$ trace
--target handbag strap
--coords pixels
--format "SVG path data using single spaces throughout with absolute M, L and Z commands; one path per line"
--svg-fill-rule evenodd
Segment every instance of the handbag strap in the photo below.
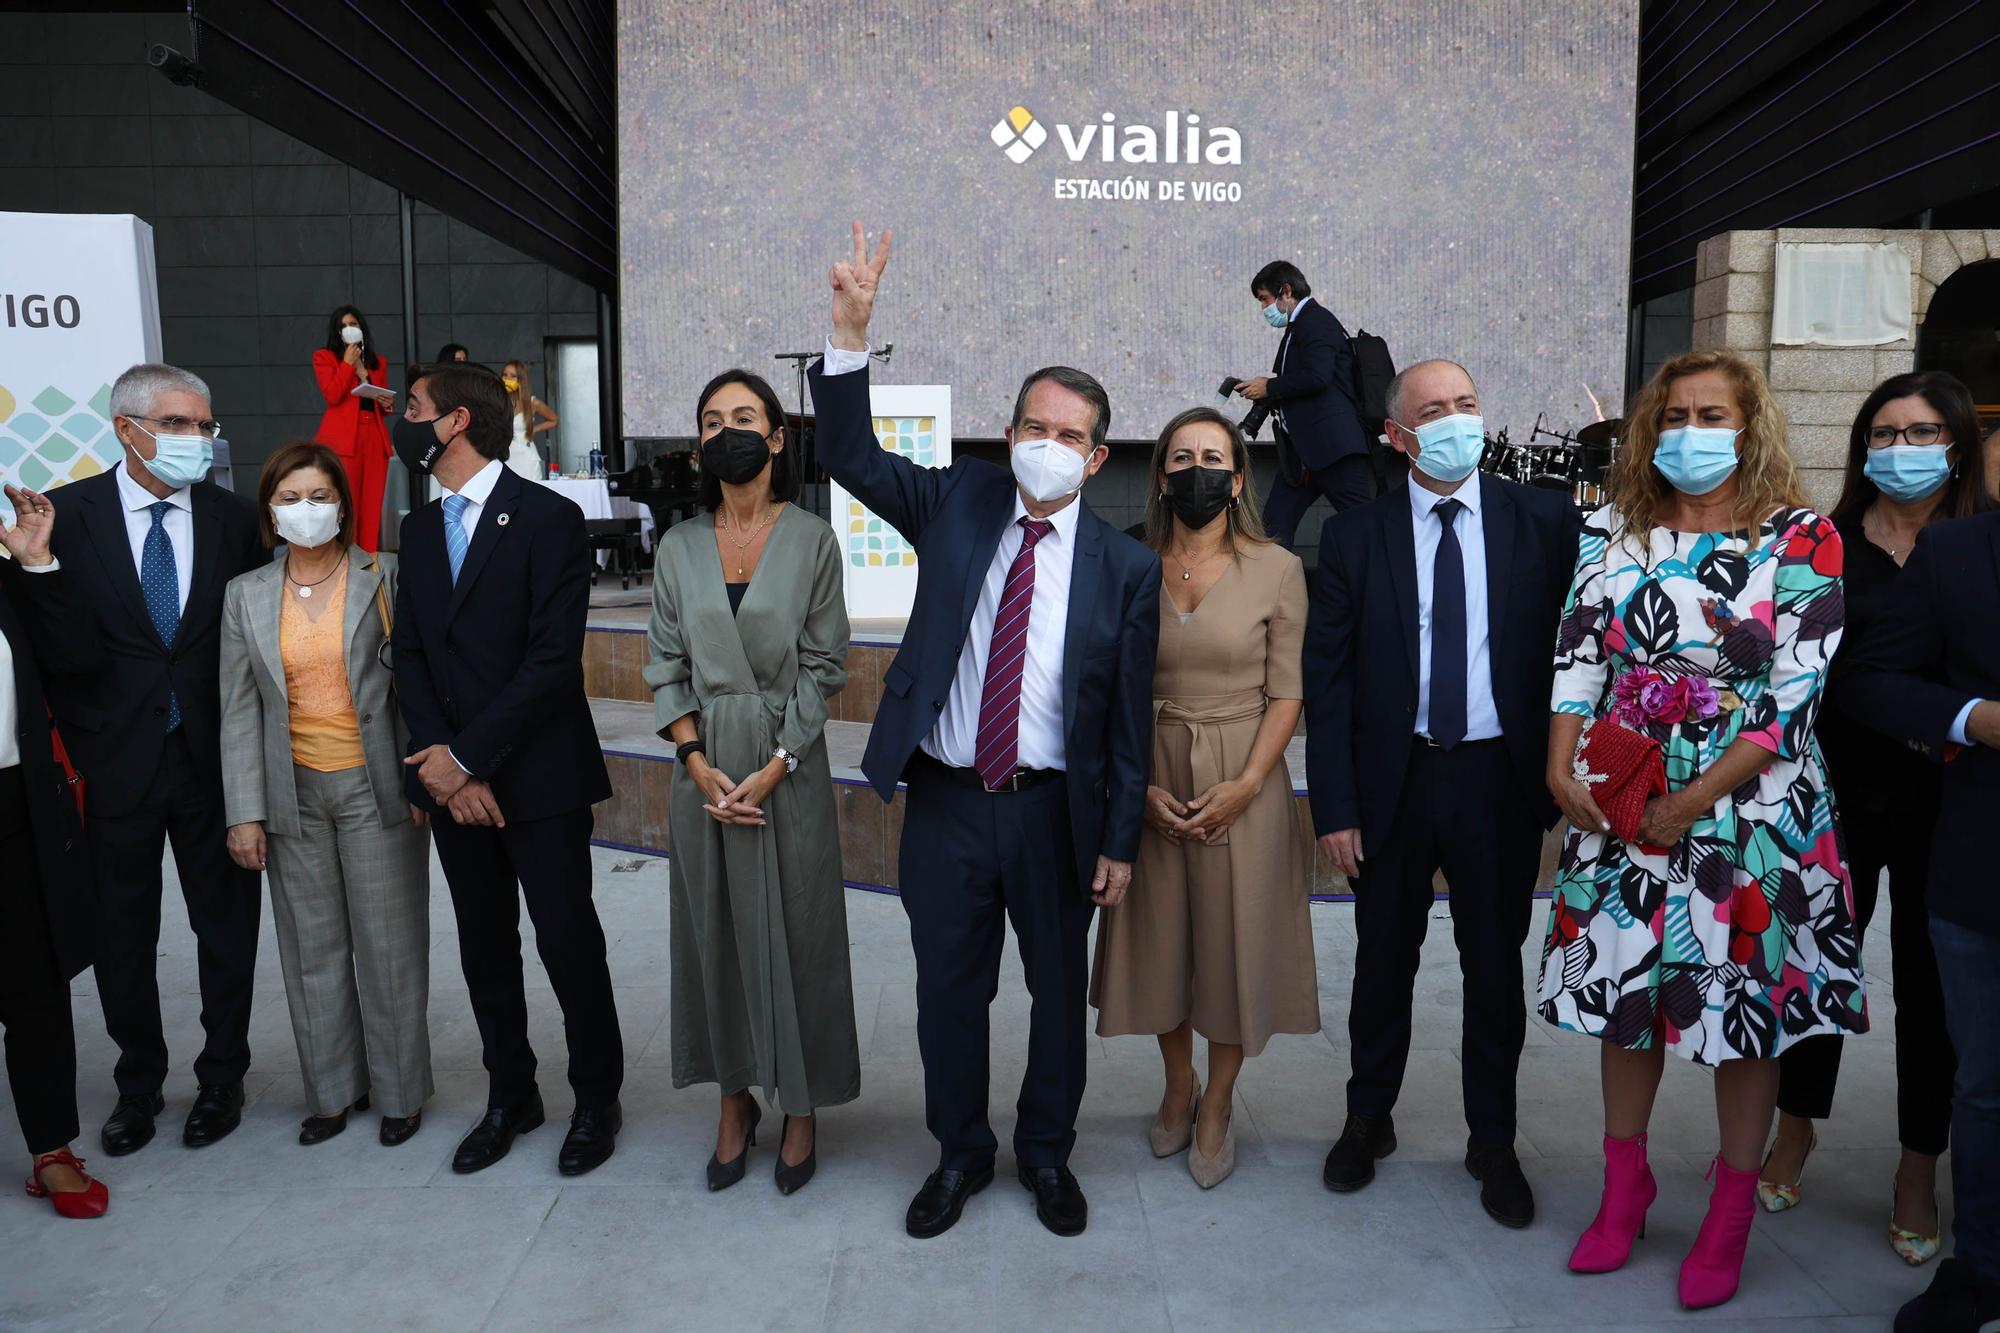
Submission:
M 375 592 L 375 603 L 382 626 L 385 642 L 392 637 L 393 623 L 386 593 L 386 575 L 378 580 Z M 367 569 L 380 573 L 379 561 L 372 559 Z

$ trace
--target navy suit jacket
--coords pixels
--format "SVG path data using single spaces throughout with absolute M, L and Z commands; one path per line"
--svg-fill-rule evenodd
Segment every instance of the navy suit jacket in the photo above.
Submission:
M 1385 845 L 1400 800 L 1418 708 L 1420 657 L 1414 526 L 1407 480 L 1368 505 L 1334 515 L 1324 524 L 1303 652 L 1308 717 L 1307 758 L 1310 802 L 1317 836 L 1359 827 L 1365 849 Z M 1546 788 L 1545 768 L 1558 621 L 1573 577 L 1582 520 L 1567 495 L 1478 474 L 1488 585 L 1489 657 L 1494 701 L 1516 780 L 1545 827 L 1557 814 Z
M 960 458 L 947 469 L 922 468 L 882 448 L 871 427 L 867 369 L 827 377 L 816 362 L 809 376 L 817 415 L 819 460 L 833 478 L 902 534 L 920 552 L 919 583 L 911 617 L 884 684 L 862 769 L 884 801 L 892 799 L 898 779 L 945 707 L 982 585 L 1019 494 L 1011 473 L 981 460 Z M 1136 859 L 1151 755 L 1151 688 L 1158 633 L 1159 557 L 1105 523 L 1084 505 L 1077 525 L 1064 653 L 1063 721 L 1071 819 L 1080 883 L 1089 885 L 1098 854 L 1127 863 Z
M 1979 744 L 1951 754 L 1946 733 L 1970 699 L 2000 699 L 2000 511 L 1931 525 L 1921 533 L 1882 614 L 1841 648 L 1839 668 L 1833 673 L 1833 704 L 1853 720 L 1876 728 L 1944 767 L 1940 812 L 1932 842 L 1928 906 L 1933 914 L 1968 928 L 2000 937 L 2000 899 L 1994 895 L 1990 827 L 2000 804 L 2000 751 Z
M 1339 320 L 1315 298 L 1298 310 L 1283 336 L 1268 387 L 1268 398 L 1278 409 L 1292 449 L 1307 468 L 1319 472 L 1344 456 L 1368 454 L 1368 439 L 1353 398 L 1353 362 L 1350 340 Z
M 475 777 L 488 782 L 508 823 L 557 816 L 608 799 L 612 792 L 584 686 L 583 657 L 591 562 L 582 511 L 575 503 L 503 467 L 481 513 L 456 585 L 450 577 L 441 501 L 433 499 L 403 520 L 392 653 L 398 701 L 410 735 L 410 753 L 444 742 Z M 438 810 L 411 767 L 405 779 L 409 800 L 423 810 Z
M 132 553 L 117 477 L 110 471 L 49 491 L 56 518 L 52 549 L 61 569 L 43 574 L 25 574 L 8 561 L 0 561 L 0 576 L 43 633 L 69 637 L 73 670 L 53 673 L 43 683 L 72 759 L 87 781 L 89 812 L 110 818 L 129 813 L 151 794 L 164 748 L 170 694 L 178 700 L 189 756 L 203 783 L 220 795 L 220 625 L 224 589 L 231 580 L 271 558 L 261 540 L 253 503 L 205 480 L 191 486 L 193 549 L 191 582 L 173 645 L 163 643 L 146 608 Z

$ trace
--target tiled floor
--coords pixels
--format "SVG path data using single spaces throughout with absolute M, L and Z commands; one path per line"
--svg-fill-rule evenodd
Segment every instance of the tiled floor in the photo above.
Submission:
M 1455 963 L 1447 925 L 1433 930 L 1417 992 L 1416 1048 L 1398 1119 L 1402 1147 L 1365 1192 L 1335 1197 L 1318 1184 L 1319 1165 L 1343 1105 L 1352 909 L 1314 906 L 1327 1034 L 1275 1039 L 1240 1082 L 1237 1174 L 1209 1194 L 1194 1186 L 1181 1159 L 1153 1161 L 1143 1136 L 1158 1099 L 1158 1067 L 1150 1039 L 1100 1042 L 1073 1162 L 1093 1206 L 1087 1234 L 1061 1241 L 1039 1228 L 1026 1195 L 1004 1174 L 946 1237 L 919 1243 L 902 1233 L 901 1211 L 935 1156 L 923 1126 L 908 942 L 900 905 L 880 894 L 849 894 L 857 1021 L 865 1065 L 861 1100 L 823 1115 L 819 1178 L 789 1200 L 771 1187 L 769 1147 L 757 1149 L 748 1181 L 714 1197 L 701 1187 L 715 1116 L 711 1089 L 672 1090 L 668 1065 L 666 864 L 599 850 L 596 877 L 629 1057 L 625 1131 L 614 1161 L 591 1176 L 567 1182 L 553 1168 L 567 1094 L 557 1009 L 530 951 L 531 1016 L 553 1122 L 481 1176 L 452 1176 L 449 1153 L 483 1105 L 484 1082 L 441 877 L 434 895 L 432 1024 L 439 1088 L 420 1136 L 394 1151 L 376 1145 L 373 1114 L 318 1148 L 295 1145 L 302 1097 L 266 912 L 245 1126 L 224 1143 L 197 1153 L 177 1142 L 192 1078 L 175 1075 L 160 1139 L 136 1156 L 113 1160 L 94 1152 L 114 1061 L 86 975 L 77 993 L 86 1153 L 114 1191 L 111 1215 L 93 1223 L 62 1222 L 17 1191 L 0 1198 L 0 1328 L 321 1328 L 1224 1329 L 1714 1328 L 1877 1329 L 1930 1275 L 1904 1269 L 1882 1238 L 1895 1145 L 1890 994 L 1875 989 L 1876 1035 L 1850 1043 L 1837 1116 L 1824 1127 L 1800 1211 L 1758 1221 L 1741 1294 L 1731 1306 L 1691 1317 L 1675 1304 L 1674 1272 L 1699 1220 L 1714 1125 L 1705 1074 L 1671 1060 L 1653 1132 L 1662 1197 L 1626 1271 L 1590 1280 L 1566 1274 L 1562 1260 L 1597 1203 L 1596 1052 L 1532 1019 L 1521 1075 L 1521 1152 L 1541 1210 L 1532 1228 L 1510 1233 L 1486 1219 L 1462 1165 Z M 169 905 L 159 971 L 176 1066 L 184 1072 L 198 1031 L 194 951 L 180 911 Z M 1026 998 L 1011 958 L 995 1012 L 995 1124 L 1005 1142 L 1023 1051 Z M 2 1159 L 23 1162 L 9 1117 Z M 1887 954 L 1886 922 L 1877 922 L 1869 948 Z

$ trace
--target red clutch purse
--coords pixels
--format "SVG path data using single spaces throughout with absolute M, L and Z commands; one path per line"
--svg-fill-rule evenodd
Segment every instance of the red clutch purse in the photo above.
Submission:
M 1574 760 L 1574 773 L 1590 790 L 1593 798 L 1611 825 L 1612 833 L 1624 842 L 1635 843 L 1646 802 L 1668 792 L 1662 748 L 1656 741 L 1605 717 L 1586 723 Z

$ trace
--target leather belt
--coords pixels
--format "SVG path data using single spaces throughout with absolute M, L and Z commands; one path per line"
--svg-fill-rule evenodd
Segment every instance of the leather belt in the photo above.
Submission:
M 996 793 L 1025 791 L 1064 777 L 1064 771 L 1057 769 L 1018 769 L 997 787 L 989 787 L 976 770 L 947 765 L 920 749 L 912 755 L 911 766 L 928 775 L 939 777 L 956 785 Z

